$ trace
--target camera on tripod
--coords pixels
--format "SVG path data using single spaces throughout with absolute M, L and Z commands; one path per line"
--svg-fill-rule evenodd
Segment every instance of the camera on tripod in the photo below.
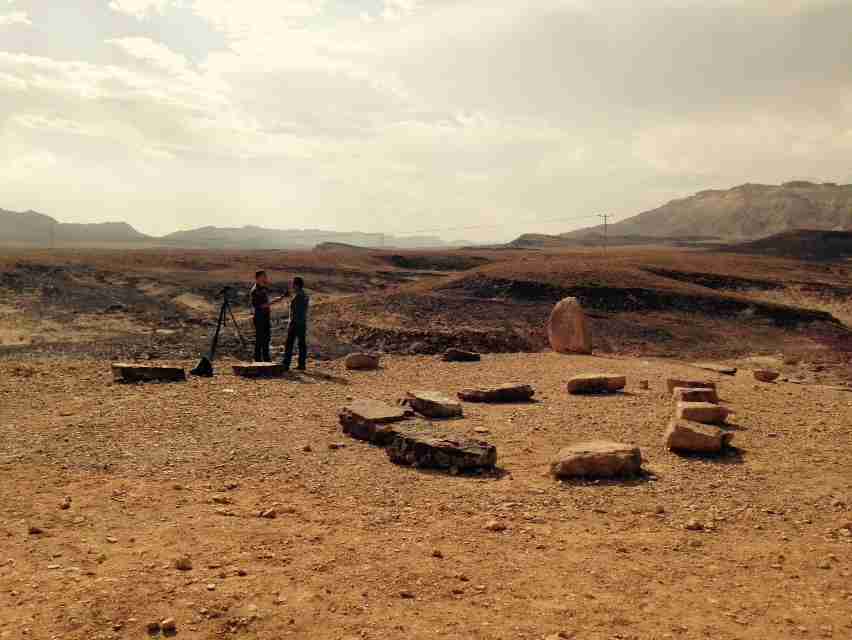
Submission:
M 232 309 L 232 303 L 236 301 L 236 297 L 234 287 L 226 285 L 218 292 L 217 297 L 222 300 L 217 320 L 216 327 L 212 340 L 209 354 L 201 359 L 195 368 L 190 371 L 194 375 L 204 377 L 210 377 L 214 374 L 213 365 L 218 345 L 221 329 L 230 321 L 239 339 L 242 349 L 246 350 L 246 343 L 240 330 Z

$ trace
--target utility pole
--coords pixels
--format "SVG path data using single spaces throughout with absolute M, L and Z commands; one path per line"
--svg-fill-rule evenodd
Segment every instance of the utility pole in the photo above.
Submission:
M 606 253 L 607 246 L 608 240 L 608 220 L 609 214 L 598 214 L 598 218 L 599 217 L 603 219 L 604 233 L 603 245 L 604 253 Z

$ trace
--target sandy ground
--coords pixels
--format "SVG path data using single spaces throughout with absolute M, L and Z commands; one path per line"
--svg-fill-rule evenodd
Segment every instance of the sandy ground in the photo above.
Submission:
M 348 373 L 337 362 L 285 380 L 248 381 L 235 378 L 220 364 L 218 377 L 168 385 L 114 385 L 105 362 L 37 359 L 0 364 L 0 638 L 70 639 L 145 638 L 147 623 L 173 617 L 179 638 L 346 639 L 420 638 L 733 639 L 852 638 L 852 393 L 816 386 L 756 383 L 745 370 L 734 378 L 719 377 L 673 361 L 569 356 L 542 354 L 485 356 L 480 364 L 447 364 L 430 357 L 387 357 L 381 372 Z M 527 381 L 537 388 L 536 402 L 522 405 L 465 405 L 466 418 L 448 426 L 487 439 L 498 447 L 499 472 L 488 476 L 451 476 L 392 465 L 382 450 L 341 435 L 336 413 L 350 398 L 394 399 L 411 388 L 454 392 L 467 385 Z M 716 459 L 684 458 L 664 450 L 660 439 L 672 409 L 663 389 L 666 376 L 698 376 L 718 379 L 723 399 L 734 410 L 735 451 Z M 558 483 L 547 475 L 549 460 L 564 445 L 600 437 L 639 444 L 648 475 L 635 481 Z M 562 390 L 568 376 L 593 370 L 627 374 L 628 392 L 612 396 L 572 397 Z M 193 569 L 180 572 L 173 562 L 187 554 Z M 502 533 L 485 529 L 493 519 L 507 526 Z M 259 518 L 258 511 L 275 507 L 277 518 Z M 685 529 L 690 519 L 704 524 L 703 532 Z M 638 389 L 642 379 L 651 381 L 650 392 Z

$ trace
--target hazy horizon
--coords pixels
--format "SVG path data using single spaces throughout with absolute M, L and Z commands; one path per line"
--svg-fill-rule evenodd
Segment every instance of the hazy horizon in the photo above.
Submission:
M 66 222 L 124 221 L 150 236 L 209 225 L 429 235 L 474 241 L 508 240 L 524 232 L 557 233 L 595 224 L 594 214 L 607 211 L 615 221 L 706 188 L 729 188 L 745 182 L 777 184 L 795 179 L 852 183 L 852 43 L 848 36 L 852 3 L 845 0 L 701 0 L 622 2 L 607 0 L 534 0 L 528 3 L 450 0 L 76 0 L 0 0 L 0 208 L 21 211 L 32 209 Z

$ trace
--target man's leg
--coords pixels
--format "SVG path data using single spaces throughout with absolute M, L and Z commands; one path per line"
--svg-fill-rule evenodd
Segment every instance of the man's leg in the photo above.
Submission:
M 305 325 L 299 328 L 298 337 L 299 345 L 299 363 L 298 368 L 301 370 L 305 370 L 306 366 L 307 354 L 306 335 L 307 329 Z
M 254 361 L 258 362 L 263 360 L 263 342 L 264 338 L 263 331 L 263 324 L 256 316 L 254 319 L 255 336 L 254 355 Z
M 264 324 L 264 339 L 262 345 L 262 350 L 263 362 L 271 362 L 270 348 L 271 338 L 271 321 L 267 320 Z
M 285 353 L 283 362 L 284 368 L 289 370 L 292 358 L 294 344 L 296 337 L 295 328 L 291 323 L 288 327 L 285 348 Z

